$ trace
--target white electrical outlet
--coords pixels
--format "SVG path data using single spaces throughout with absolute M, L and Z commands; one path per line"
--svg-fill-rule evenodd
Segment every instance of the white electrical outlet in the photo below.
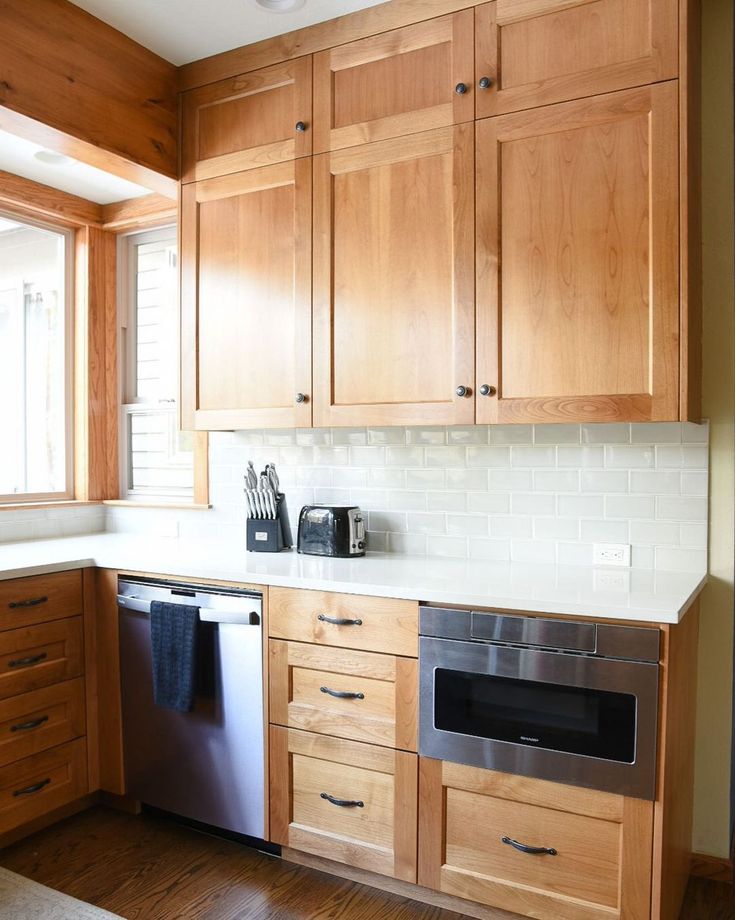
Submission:
M 598 544 L 593 544 L 593 565 L 602 565 L 630 566 L 631 562 L 631 546 L 628 544 L 614 544 L 600 543 Z

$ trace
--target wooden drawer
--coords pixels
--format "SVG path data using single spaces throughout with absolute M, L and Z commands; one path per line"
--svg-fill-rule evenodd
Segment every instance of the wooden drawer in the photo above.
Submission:
M 275 640 L 269 640 L 270 721 L 285 726 L 412 751 L 416 751 L 418 677 L 416 659 Z M 346 693 L 361 696 L 337 696 Z
M 0 701 L 0 767 L 84 735 L 85 723 L 84 679 L 66 681 Z
M 0 769 L 0 834 L 8 831 L 87 794 L 86 744 L 84 739 L 77 739 L 22 760 Z
M 271 835 L 274 842 L 299 850 L 411 882 L 416 882 L 417 755 L 273 726 L 270 733 Z M 337 805 L 327 797 L 343 803 Z
M 81 617 L 74 617 L 0 633 L 0 700 L 79 676 L 83 673 L 83 638 Z
M 420 768 L 420 857 L 419 884 L 457 896 L 545 920 L 606 920 L 647 920 L 649 913 L 653 802 L 422 758 Z M 553 849 L 555 853 L 528 853 L 510 843 Z
M 68 617 L 82 614 L 83 609 L 82 594 L 82 574 L 80 570 L 71 571 L 4 581 L 0 581 L 0 631 Z
M 269 637 L 413 657 L 418 657 L 418 605 L 413 601 L 295 589 L 271 588 L 269 594 Z M 340 624 L 332 621 L 341 619 L 355 621 L 348 624 Z

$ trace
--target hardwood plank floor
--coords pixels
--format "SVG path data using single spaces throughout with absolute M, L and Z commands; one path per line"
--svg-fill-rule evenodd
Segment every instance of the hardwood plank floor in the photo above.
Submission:
M 456 920 L 460 915 L 298 866 L 229 841 L 207 836 L 156 815 L 132 816 L 99 806 L 67 819 L 0 852 L 0 864 L 10 870 L 132 920 Z M 681 920 L 735 920 L 735 886 L 692 878 Z

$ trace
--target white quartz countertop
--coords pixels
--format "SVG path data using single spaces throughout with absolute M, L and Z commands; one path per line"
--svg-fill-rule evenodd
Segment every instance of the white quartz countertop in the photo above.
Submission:
M 633 569 L 500 563 L 445 558 L 376 554 L 354 559 L 337 559 L 298 555 L 294 550 L 276 554 L 248 553 L 242 545 L 125 534 L 104 533 L 60 539 L 0 544 L 0 580 L 91 566 L 171 576 L 210 579 L 400 598 L 470 607 L 484 607 L 610 619 L 667 623 L 678 623 L 707 580 L 705 573 L 669 572 Z

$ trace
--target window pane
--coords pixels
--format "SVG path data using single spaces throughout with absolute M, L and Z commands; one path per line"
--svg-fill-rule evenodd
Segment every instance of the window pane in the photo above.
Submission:
M 176 409 L 145 410 L 134 406 L 129 408 L 129 488 L 142 498 L 154 495 L 177 497 L 191 496 L 193 492 L 192 434 L 178 432 Z
M 136 332 L 136 394 L 139 399 L 150 400 L 174 399 L 178 388 L 178 314 L 176 266 L 176 243 L 174 235 L 167 234 L 157 240 L 135 244 L 136 258 L 136 299 L 137 303 Z
M 0 391 L 4 395 L 0 404 L 0 424 L 10 435 L 8 448 L 0 453 L 0 495 L 44 494 L 67 491 L 66 426 L 67 422 L 66 347 L 66 235 L 0 217 Z

